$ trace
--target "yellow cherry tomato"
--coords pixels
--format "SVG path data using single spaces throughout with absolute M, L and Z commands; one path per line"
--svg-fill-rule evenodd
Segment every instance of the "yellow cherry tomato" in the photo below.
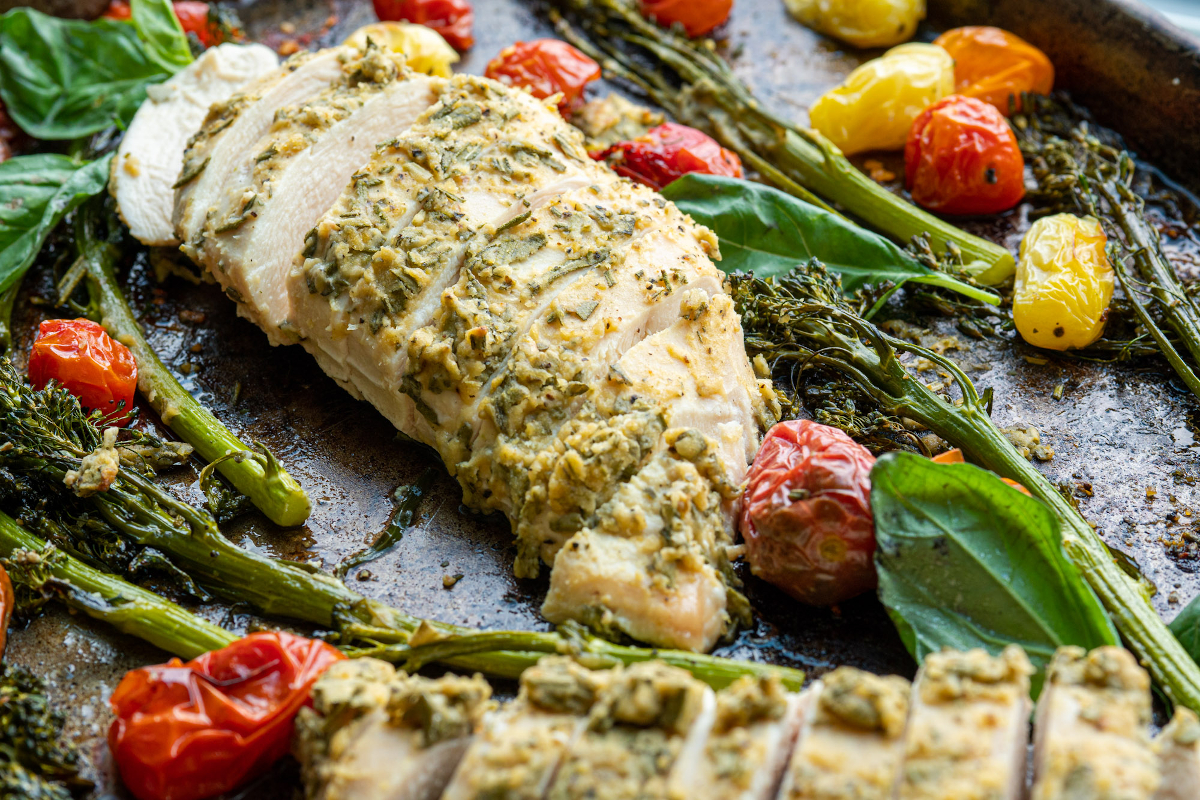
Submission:
M 1056 350 L 1085 347 L 1101 337 L 1114 287 L 1114 273 L 1105 252 L 1106 236 L 1099 222 L 1091 217 L 1079 218 L 1069 214 L 1059 214 L 1038 220 L 1033 224 L 1021 243 L 1013 303 L 1014 322 L 1022 337 L 1033 346 Z
M 954 91 L 954 61 L 944 49 L 930 44 L 909 43 L 893 48 L 879 58 L 867 62 L 851 72 L 844 82 L 820 97 L 809 111 L 811 126 L 829 139 L 847 155 L 872 150 L 898 150 L 903 148 L 912 123 L 923 110 Z
M 926 15 L 926 0 L 785 0 L 786 8 L 797 21 L 818 32 L 860 48 L 892 46 L 907 41 L 914 35 L 917 25 Z
M 416 72 L 442 77 L 451 77 L 451 65 L 461 60 L 458 52 L 436 31 L 424 25 L 401 22 L 379 22 L 361 27 L 348 37 L 344 44 L 364 47 L 368 39 L 380 46 L 405 54 L 407 66 Z

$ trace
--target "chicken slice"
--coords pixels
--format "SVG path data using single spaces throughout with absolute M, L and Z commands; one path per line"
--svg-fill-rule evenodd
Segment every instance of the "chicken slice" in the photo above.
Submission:
M 585 731 L 577 738 L 563 762 L 547 794 L 547 800 L 666 800 L 670 795 L 669 785 L 672 768 L 678 760 L 691 761 L 694 752 L 702 748 L 716 715 L 714 692 L 685 671 L 654 662 L 643 662 L 619 671 L 599 696 L 590 713 Z
M 897 797 L 901 800 L 1016 800 L 1023 795 L 1030 712 L 1029 679 L 1033 669 L 1022 649 L 1011 645 L 995 658 L 979 648 L 963 653 L 949 651 L 928 655 L 918 675 L 912 692 L 911 713 L 905 735 L 905 758 Z
M 442 796 L 443 800 L 543 800 L 556 775 L 562 759 L 586 727 L 587 719 L 599 693 L 611 682 L 615 672 L 589 670 L 568 657 L 551 656 L 543 659 L 521 675 L 519 697 L 512 703 L 484 718 L 482 728 L 465 755 L 453 779 Z
M 698 747 L 676 762 L 671 778 L 673 796 L 690 800 L 774 800 L 795 742 L 809 696 L 785 692 L 777 677 L 757 678 L 745 676 L 717 694 L 715 722 L 702 749 Z
M 903 760 L 905 727 L 908 714 L 911 683 L 897 676 L 880 677 L 849 667 L 840 667 L 809 688 L 811 699 L 806 706 L 805 721 L 778 796 L 779 800 L 890 800 L 894 795 Z
M 409 72 L 403 55 L 369 45 L 364 51 L 342 48 L 342 72 L 320 92 L 298 103 L 277 109 L 272 127 L 246 149 L 241 162 L 230 176 L 224 192 L 215 199 L 202 224 L 183 247 L 190 257 L 205 265 L 229 295 L 239 303 L 239 313 L 260 325 L 274 344 L 293 342 L 296 336 L 285 328 L 292 313 L 286 284 L 295 255 L 303 249 L 306 235 L 336 201 L 359 168 L 368 161 L 378 141 L 405 131 L 436 101 L 445 81 Z
M 355 174 L 350 185 L 308 237 L 287 283 L 293 311 L 291 327 L 335 379 L 354 386 L 404 433 L 431 444 L 434 436 L 428 417 L 401 388 L 406 371 L 410 337 L 434 318 L 444 290 L 456 283 L 466 255 L 483 251 L 507 223 L 563 193 L 606 179 L 606 172 L 587 158 L 578 133 L 571 134 L 555 113 L 527 94 L 509 91 L 487 80 L 470 76 L 455 76 L 434 107 L 430 108 L 408 132 L 379 145 L 368 163 Z
M 434 680 L 398 673 L 390 664 L 372 659 L 357 659 L 335 663 L 312 687 L 312 707 L 301 709 L 295 722 L 294 752 L 302 766 L 308 800 L 436 800 L 450 780 L 483 715 L 495 705 L 489 701 L 491 689 L 481 677 L 466 678 L 450 675 Z
M 1169 723 L 1154 740 L 1153 748 L 1158 757 L 1162 781 L 1153 800 L 1194 800 L 1200 790 L 1200 719 L 1192 710 L 1177 706 L 1174 715 Z
M 123 137 L 112 166 L 109 188 L 118 205 L 119 214 L 137 240 L 149 246 L 179 245 L 171 219 L 176 181 L 179 177 L 189 139 L 200 128 L 213 104 L 225 101 L 253 80 L 278 68 L 280 60 L 271 49 L 259 44 L 225 43 L 207 50 L 191 64 L 160 85 L 148 87 L 147 99 L 138 110 Z
M 1034 758 L 1035 779 L 1031 800 L 1064 800 L 1077 798 L 1091 800 L 1151 800 L 1160 782 L 1157 760 L 1152 750 L 1148 727 L 1151 720 L 1150 678 L 1129 652 L 1119 647 L 1101 647 L 1089 652 L 1077 647 L 1062 647 L 1056 652 L 1047 672 L 1047 681 L 1037 704 Z

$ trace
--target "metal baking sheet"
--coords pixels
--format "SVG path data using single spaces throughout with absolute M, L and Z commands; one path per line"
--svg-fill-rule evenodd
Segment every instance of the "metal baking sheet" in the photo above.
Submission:
M 473 515 L 462 509 L 457 486 L 427 451 L 402 441 L 380 414 L 341 391 L 299 347 L 276 349 L 211 286 L 193 286 L 177 278 L 156 285 L 143 254 L 132 263 L 128 292 L 152 343 L 188 387 L 241 437 L 266 442 L 310 492 L 315 512 L 303 529 L 278 530 L 255 513 L 240 519 L 226 531 L 237 543 L 277 556 L 314 560 L 329 568 L 370 540 L 389 518 L 392 490 L 436 466 L 440 476 L 415 525 L 392 553 L 369 565 L 369 578 L 353 581 L 355 589 L 417 615 L 478 627 L 544 629 L 538 610 L 546 584 L 514 580 L 509 567 L 515 551 L 505 519 Z M 1081 509 L 1111 545 L 1130 554 L 1159 589 L 1155 606 L 1169 619 L 1200 590 L 1193 521 L 1200 516 L 1197 405 L 1159 360 L 1105 366 L 1037 352 L 1012 339 L 973 343 L 968 356 L 976 383 L 996 389 L 995 417 L 1001 425 L 1033 424 L 1056 453 L 1044 471 L 1080 496 Z M 996 21 L 1018 30 L 1049 50 L 1069 88 L 1077 88 L 1098 115 L 1156 154 L 1195 155 L 1200 136 L 1178 136 L 1200 104 L 1187 102 L 1200 83 L 1195 47 L 1186 37 L 1140 15 L 1141 70 L 1121 85 L 1161 87 L 1153 102 L 1178 109 L 1171 122 L 1123 115 L 1129 98 L 1122 91 L 1111 94 L 1112 108 L 1095 88 L 1127 45 L 1119 38 L 1132 3 L 1091 0 L 1054 4 L 1014 2 L 933 3 L 932 12 L 949 23 Z M 125 670 L 164 659 L 164 653 L 91 622 L 54 609 L 11 636 L 8 657 L 48 678 L 55 704 L 70 716 L 70 731 L 83 747 L 100 795 L 124 796 L 113 779 L 103 740 L 110 720 L 106 699 Z M 877 671 L 911 674 L 915 669 L 878 602 L 865 596 L 834 609 L 809 609 L 747 575 L 748 594 L 756 609 L 756 625 L 719 653 L 798 666 L 816 675 L 841 663 Z M 871 53 L 845 52 L 788 19 L 780 0 L 738 0 L 724 43 L 737 69 L 766 104 L 803 122 L 810 101 Z M 236 6 L 252 36 L 275 45 L 301 36 L 301 43 L 332 44 L 374 17 L 369 2 L 260 0 Z M 551 34 L 532 6 L 518 0 L 475 0 L 477 43 L 459 68 L 480 74 L 489 59 L 513 41 Z M 33 298 L 51 295 L 44 272 L 31 275 L 17 313 L 16 353 L 22 358 L 46 309 Z M 297 784 L 287 766 L 237 796 L 249 800 L 290 797 Z M 976 231 L 1014 247 L 1026 221 L 1020 209 Z M 1181 268 L 1196 270 L 1196 232 L 1185 226 L 1169 242 Z M 243 627 L 254 622 L 240 610 L 213 606 L 201 613 Z M 1088 25 L 1100 31 L 1085 44 L 1052 31 Z M 178 490 L 197 502 L 200 497 L 194 473 L 177 476 Z M 443 587 L 443 575 L 464 574 L 451 590 Z M 923 322 L 954 332 L 942 318 Z

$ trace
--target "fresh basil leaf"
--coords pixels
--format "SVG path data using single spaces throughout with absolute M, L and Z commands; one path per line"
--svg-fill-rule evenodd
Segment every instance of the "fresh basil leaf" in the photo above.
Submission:
M 722 258 L 718 265 L 727 272 L 746 271 L 763 278 L 786 275 L 796 264 L 815 257 L 841 276 L 844 291 L 852 292 L 865 285 L 891 281 L 899 285 L 912 281 L 945 287 L 982 302 L 999 303 L 999 296 L 923 266 L 887 239 L 858 226 L 844 218 L 765 185 L 726 177 L 692 173 L 682 177 L 665 188 L 662 194 L 697 221 L 713 230 L 719 238 Z
M 0 164 L 0 292 L 12 285 L 32 264 L 47 236 L 67 213 L 89 198 L 105 190 L 112 155 L 95 161 L 79 163 L 65 156 L 56 154 L 37 154 L 12 158 Z
M 36 138 L 56 140 L 82 138 L 116 123 L 127 124 L 145 98 L 147 85 L 163 80 L 173 72 L 151 58 L 132 24 L 109 20 L 90 22 L 54 18 L 28 8 L 15 8 L 0 17 L 0 93 L 8 113 L 22 129 Z
M 132 23 L 145 44 L 148 53 L 153 60 L 169 72 L 173 72 L 191 63 L 193 59 L 187 38 L 169 0 L 131 0 Z
M 1041 672 L 1058 646 L 1073 645 L 1089 648 L 1119 642 L 1114 626 L 1095 594 L 1061 550 L 1059 522 L 1044 504 L 1009 486 L 988 471 L 969 464 L 940 465 L 910 453 L 891 453 L 880 458 L 872 472 L 871 504 L 876 526 L 879 596 L 916 660 L 947 647 L 964 650 L 979 646 L 995 654 L 1011 643 L 1022 646 Z
M 1169 627 L 1180 643 L 1194 660 L 1200 663 L 1200 596 L 1197 596 L 1179 613 L 1171 623 Z

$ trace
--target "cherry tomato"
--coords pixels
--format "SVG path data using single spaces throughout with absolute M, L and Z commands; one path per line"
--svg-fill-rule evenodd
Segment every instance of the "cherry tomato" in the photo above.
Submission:
M 805 419 L 778 423 L 768 433 L 748 473 L 741 518 L 741 529 L 752 571 L 799 600 L 816 605 L 833 604 L 865 592 L 876 585 L 873 557 L 875 546 L 874 523 L 869 503 L 870 473 L 876 458 L 840 430 Z
M 126 787 L 140 800 L 199 800 L 232 790 L 288 753 L 295 714 L 308 703 L 311 686 L 330 665 L 346 657 L 328 644 L 281 632 L 252 634 L 221 649 L 203 655 L 185 664 L 176 658 L 167 664 L 136 669 L 126 674 L 109 700 L 116 718 L 109 731 L 109 745 Z
M 970 26 L 947 31 L 933 42 L 948 51 L 955 61 L 956 92 L 991 104 L 1007 116 L 1010 111 L 1010 103 L 1020 110 L 1020 97 L 1023 92 L 1049 94 L 1054 86 L 1054 65 L 1043 52 L 1019 37 L 999 28 L 983 26 Z
M 699 130 L 675 123 L 667 122 L 650 130 L 644 135 L 632 140 L 620 142 L 592 157 L 605 160 L 620 174 L 659 190 L 685 174 L 694 172 L 740 178 L 744 175 L 739 157 Z
M 555 39 L 542 39 L 529 42 L 519 42 L 505 49 L 487 65 L 485 76 L 505 84 L 526 89 L 535 97 L 544 99 L 561 92 L 563 97 L 559 105 L 560 111 L 567 112 L 581 103 L 586 85 L 602 76 L 599 64 L 568 43 Z
M 472 32 L 474 15 L 471 4 L 465 0 L 374 0 L 375 11 L 381 21 L 406 21 L 427 26 L 438 32 L 454 48 L 461 51 L 469 49 L 474 43 Z
M 85 319 L 67 320 L 42 321 L 28 361 L 28 377 L 32 385 L 40 389 L 53 380 L 77 397 L 84 408 L 101 411 L 108 425 L 122 417 L 131 409 L 137 384 L 137 366 L 129 349 L 111 338 L 100 325 Z M 116 424 L 123 424 L 128 419 L 122 419 Z
M 955 448 L 932 457 L 931 461 L 935 463 L 944 464 L 955 464 L 966 463 L 961 449 Z M 1013 480 L 1006 478 L 1000 478 L 1003 482 L 1028 496 L 1032 496 L 1030 492 L 1027 488 Z
M 1015 138 L 1005 119 L 995 107 L 974 98 L 953 95 L 937 102 L 919 115 L 911 127 L 905 150 L 906 179 L 914 201 L 926 208 L 943 214 L 966 215 L 999 213 L 1016 205 L 1024 196 L 1024 162 Z
M 644 16 L 654 20 L 665 28 L 680 23 L 689 37 L 698 37 L 709 33 L 728 19 L 733 5 L 733 0 L 641 0 L 641 11 Z
M 0 565 L 0 659 L 2 659 L 6 647 L 7 633 L 15 605 L 15 596 L 11 580 L 6 570 Z
M 174 12 L 185 34 L 193 32 L 206 48 L 221 42 L 221 37 L 215 27 L 210 24 L 209 9 L 208 3 L 197 0 L 179 0 L 173 3 Z M 112 0 L 108 8 L 102 16 L 107 19 L 118 20 L 127 20 L 132 18 L 131 6 L 127 0 Z

